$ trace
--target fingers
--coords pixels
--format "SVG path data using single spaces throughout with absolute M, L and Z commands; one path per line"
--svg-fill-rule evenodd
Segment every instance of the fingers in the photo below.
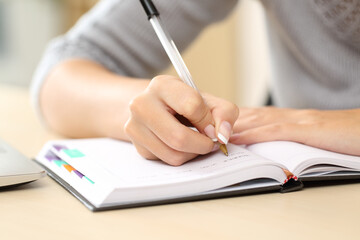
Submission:
M 234 132 L 237 133 L 244 131 L 248 129 L 259 127 L 267 124 L 274 123 L 274 121 L 278 121 L 283 118 L 281 117 L 282 113 L 279 112 L 278 109 L 270 107 L 265 107 L 261 108 L 240 108 L 239 111 L 239 116 L 235 124 L 234 125 Z
M 138 124 L 132 121 L 127 123 L 133 126 L 126 126 L 128 136 L 131 136 L 131 140 L 136 148 L 139 154 L 143 157 L 147 159 L 156 160 L 154 159 L 159 159 L 165 162 L 170 165 L 177 166 L 181 165 L 189 160 L 194 158 L 198 154 L 190 153 L 186 153 L 174 150 L 164 143 L 152 133 L 152 132 L 145 128 L 140 124 Z
M 281 140 L 286 141 L 292 141 L 319 148 L 336 152 L 355 155 L 360 155 L 358 144 L 360 130 L 359 126 L 360 118 L 360 109 L 344 110 L 333 110 L 329 111 L 310 109 L 290 109 L 267 107 L 266 108 L 240 109 L 240 115 L 234 126 L 235 134 L 230 138 L 230 142 L 237 144 L 252 144 L 261 142 Z
M 161 76 L 152 80 L 154 81 L 149 87 L 149 91 L 153 91 L 159 94 L 160 98 L 164 100 L 166 105 L 168 105 L 172 110 L 188 119 L 201 133 L 205 133 L 210 139 L 217 139 L 222 143 L 227 144 L 232 132 L 232 127 L 238 116 L 238 107 L 234 104 L 228 101 L 205 94 L 202 96 L 194 89 L 181 82 L 175 78 L 170 82 L 168 77 Z M 176 89 L 176 91 L 169 91 L 169 89 Z
M 151 97 L 145 94 L 134 99 L 130 106 L 132 115 L 134 122 L 141 122 L 142 126 L 153 133 L 158 138 L 174 150 L 191 153 L 202 154 L 209 153 L 212 149 L 214 144 L 212 140 L 204 135 L 189 128 L 181 123 L 169 112 L 165 110 L 166 106 L 163 102 L 157 101 L 151 101 Z M 137 126 L 127 125 L 126 130 L 130 132 L 128 128 L 132 127 L 134 128 Z M 150 109 L 150 111 L 145 111 L 145 109 Z M 145 131 L 143 128 L 141 131 Z
M 214 143 L 209 137 L 182 124 L 174 115 L 180 114 L 186 117 L 198 128 L 208 125 L 213 121 L 209 109 L 204 103 L 200 95 L 193 89 L 175 78 L 160 78 L 154 79 L 145 92 L 144 92 L 133 99 L 129 106 L 130 112 L 130 116 L 125 126 L 125 131 L 136 147 L 139 153 L 144 157 L 150 159 L 158 158 L 172 165 L 180 165 L 196 156 L 196 155 L 209 153 L 214 147 Z
M 308 118 L 312 119 L 312 114 L 313 114 L 311 110 L 298 110 L 285 108 L 265 107 L 258 108 L 239 108 L 239 116 L 234 126 L 234 132 L 237 133 L 250 129 L 259 127 L 271 124 L 279 123 L 297 123 L 300 121 L 307 121 Z
M 243 144 L 247 145 L 261 142 L 274 141 L 292 141 L 307 144 L 311 138 L 315 134 L 309 126 L 301 124 L 291 123 L 273 123 L 275 124 L 270 124 L 262 126 L 249 129 L 232 135 L 229 141 L 235 144 Z
M 167 76 L 158 76 L 152 80 L 152 83 L 149 87 L 149 91 L 153 91 L 159 94 L 159 98 L 164 100 L 166 105 L 170 107 L 177 113 L 188 119 L 200 132 L 204 132 L 204 130 L 209 124 L 214 125 L 214 121 L 209 107 L 205 103 L 202 97 L 198 91 L 185 84 L 181 82 L 176 78 L 171 79 Z M 169 91 L 169 89 L 174 89 L 174 91 Z
M 196 90 L 185 84 L 177 78 L 166 76 L 160 76 L 153 79 L 145 91 L 133 99 L 129 106 L 130 112 L 130 116 L 125 126 L 125 131 L 141 155 L 146 158 L 151 159 L 160 159 L 172 165 L 180 165 L 200 154 L 205 154 L 215 150 L 218 145 L 213 142 L 212 138 L 217 138 L 223 143 L 227 143 L 232 131 L 232 126 L 236 119 L 238 114 L 237 107 L 233 104 L 221 99 L 208 95 L 205 100 Z M 199 131 L 195 131 L 181 123 L 178 115 L 180 115 L 188 120 Z
M 268 107 L 263 107 L 261 108 L 241 108 L 240 110 L 239 117 L 235 124 L 234 128 L 235 134 L 231 137 L 230 142 L 237 144 L 250 144 L 267 141 L 283 140 L 294 141 L 304 143 L 308 142 L 310 138 L 310 134 L 315 131 L 313 128 L 310 132 L 309 124 L 312 118 L 311 110 L 298 110 L 282 108 Z

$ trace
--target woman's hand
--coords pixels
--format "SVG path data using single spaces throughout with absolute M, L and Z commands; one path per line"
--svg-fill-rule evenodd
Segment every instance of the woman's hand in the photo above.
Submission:
M 208 95 L 201 96 L 196 90 L 185 84 L 177 78 L 169 76 L 159 76 L 153 79 L 145 91 L 141 94 L 134 98 L 130 104 L 130 116 L 125 126 L 125 132 L 131 140 L 140 154 L 147 159 L 160 159 L 171 165 L 180 165 L 200 154 L 205 154 L 217 149 L 217 145 L 211 140 L 217 138 L 223 143 L 227 143 L 232 131 L 232 127 L 238 116 L 238 108 L 233 104 L 227 101 Z M 193 130 L 182 123 L 178 119 L 177 114 L 187 119 L 199 132 Z
M 346 110 L 304 110 L 286 109 L 270 107 L 262 108 L 239 108 L 239 117 L 233 127 L 234 134 L 230 140 L 234 144 L 251 144 L 261 142 L 279 140 L 285 140 L 297 142 L 316 147 L 336 152 L 354 155 L 360 155 L 360 109 Z

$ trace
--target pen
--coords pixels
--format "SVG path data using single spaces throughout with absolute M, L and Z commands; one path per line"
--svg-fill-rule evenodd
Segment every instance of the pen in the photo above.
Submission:
M 192 77 L 181 56 L 174 42 L 167 31 L 161 24 L 160 15 L 154 4 L 151 0 L 140 0 L 143 7 L 154 30 L 174 67 L 181 80 L 185 83 L 198 91 L 199 91 L 192 79 Z M 221 151 L 228 157 L 228 152 L 225 144 L 221 144 L 220 147 Z

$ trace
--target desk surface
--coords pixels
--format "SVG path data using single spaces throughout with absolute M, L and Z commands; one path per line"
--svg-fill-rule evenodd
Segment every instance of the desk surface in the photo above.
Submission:
M 0 191 L 0 239 L 105 239 L 109 238 L 124 239 L 262 239 L 287 239 L 355 239 L 360 237 L 360 183 L 306 188 L 302 191 L 284 194 L 273 193 L 185 203 L 93 213 L 88 210 L 76 199 L 48 176 L 38 181 L 9 191 Z M 29 157 L 34 157 L 47 140 L 61 138 L 41 127 L 30 106 L 28 92 L 24 89 L 0 85 L 0 111 L 1 115 L 0 136 Z

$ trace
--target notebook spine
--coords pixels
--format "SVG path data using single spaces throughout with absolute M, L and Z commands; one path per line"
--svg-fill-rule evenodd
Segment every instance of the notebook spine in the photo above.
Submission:
M 298 178 L 298 177 L 288 170 L 284 168 L 283 170 L 286 176 L 286 178 L 282 184 L 280 192 L 284 193 L 289 192 L 295 191 L 299 190 L 303 188 L 303 184 Z
M 299 180 L 297 176 L 291 175 L 293 176 L 288 176 L 287 178 L 281 186 L 280 192 L 283 193 L 291 192 L 301 190 L 303 187 L 303 183 Z
M 292 179 L 296 181 L 298 181 L 298 177 L 293 175 L 288 177 L 287 178 L 284 182 L 283 184 L 285 184 L 291 180 Z

